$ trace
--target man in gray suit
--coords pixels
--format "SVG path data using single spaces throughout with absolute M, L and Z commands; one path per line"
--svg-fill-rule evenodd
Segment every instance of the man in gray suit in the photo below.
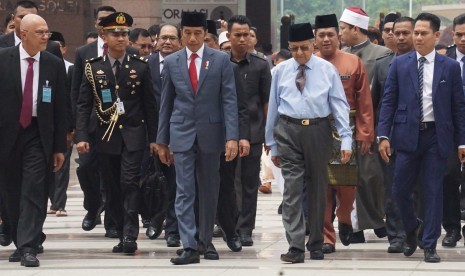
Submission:
M 185 12 L 181 18 L 183 49 L 169 56 L 164 60 L 163 81 L 157 142 L 160 161 L 168 165 L 175 162 L 177 187 L 175 207 L 178 220 L 179 230 L 184 250 L 180 256 L 170 260 L 174 264 L 187 264 L 200 262 L 199 253 L 203 253 L 205 259 L 218 260 L 219 256 L 212 243 L 212 237 L 220 180 L 219 175 L 220 155 L 224 150 L 226 162 L 233 160 L 237 154 L 238 126 L 237 101 L 234 74 L 228 55 L 205 46 L 203 42 L 206 34 L 206 15 L 198 12 Z M 196 179 L 198 186 L 199 210 L 199 242 L 195 240 L 196 229 L 194 207 L 196 192 Z

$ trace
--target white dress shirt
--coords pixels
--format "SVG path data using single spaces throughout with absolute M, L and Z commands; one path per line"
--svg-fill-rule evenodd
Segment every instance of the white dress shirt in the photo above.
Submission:
M 164 57 L 159 53 L 158 52 L 159 56 L 159 68 L 160 74 L 161 76 L 164 66 Z
M 433 79 L 434 71 L 434 62 L 436 51 L 434 50 L 425 56 L 426 60 L 424 63 L 423 74 L 423 108 L 424 122 L 433 122 L 435 121 L 433 109 L 432 92 Z M 418 58 L 422 57 L 417 51 L 417 62 L 419 67 Z
M 16 32 L 13 32 L 13 33 L 15 44 L 16 47 L 20 42 L 21 44 L 21 40 L 16 34 Z
M 197 72 L 197 79 L 199 79 L 199 76 L 202 62 L 202 58 L 204 51 L 204 44 L 202 44 L 201 48 L 195 53 L 199 56 L 195 59 L 195 63 Z M 187 47 L 186 46 L 187 58 L 187 65 L 189 69 L 189 67 L 191 54 L 194 53 Z
M 34 76 L 33 77 L 33 107 L 32 116 L 35 117 L 37 116 L 38 89 L 39 81 L 39 68 L 40 52 L 38 52 L 35 56 L 31 57 L 36 60 L 33 65 Z M 24 95 L 24 89 L 27 71 L 29 64 L 29 63 L 26 59 L 30 57 L 30 56 L 23 47 L 22 43 L 19 47 L 20 58 L 21 80 L 23 93 Z
M 102 56 L 103 54 L 104 49 L 103 48 L 104 42 L 103 40 L 99 35 L 97 39 L 97 44 L 98 56 Z

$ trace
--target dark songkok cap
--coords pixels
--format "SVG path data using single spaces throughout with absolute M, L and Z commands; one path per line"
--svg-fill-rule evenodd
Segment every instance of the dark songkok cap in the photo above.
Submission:
M 335 14 L 330 14 L 326 15 L 317 15 L 315 18 L 315 22 L 314 27 L 315 29 L 324 28 L 329 28 L 333 27 L 338 28 L 338 20 Z
M 103 31 L 104 30 L 115 32 L 128 32 L 133 23 L 133 19 L 129 14 L 122 12 L 118 12 L 111 14 L 104 18 L 99 22 L 99 25 L 103 27 Z
M 312 39 L 314 38 L 314 33 L 313 35 L 312 27 L 310 23 L 303 23 L 299 24 L 295 24 L 290 26 L 289 29 L 289 42 L 297 42 Z
M 206 15 L 205 13 L 197 12 L 193 11 L 195 12 L 182 12 L 181 26 L 194 27 L 204 27 L 204 29 L 207 25 Z
M 395 13 L 389 13 L 389 14 L 385 16 L 384 20 L 384 24 L 385 23 L 395 22 L 400 16 Z
M 63 35 L 59 32 L 53 31 L 52 33 L 51 31 L 51 35 L 49 39 L 49 40 L 53 41 L 57 41 L 65 43 L 65 41 Z
M 213 20 L 207 20 L 207 29 L 208 33 L 213 34 L 213 35 L 218 36 L 217 33 L 216 22 Z

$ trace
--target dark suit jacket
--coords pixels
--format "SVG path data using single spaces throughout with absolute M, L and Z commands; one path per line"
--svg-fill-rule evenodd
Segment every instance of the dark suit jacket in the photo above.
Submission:
M 379 113 L 381 106 L 381 100 L 383 96 L 384 92 L 384 87 L 391 63 L 395 57 L 395 53 L 390 54 L 377 59 L 375 63 L 373 75 L 373 79 L 371 85 L 371 92 L 373 105 L 373 109 L 375 113 L 375 124 L 376 126 L 379 119 Z
M 238 114 L 235 82 L 233 69 L 228 55 L 205 46 L 200 71 L 197 91 L 194 95 L 188 72 L 186 49 L 183 49 L 170 55 L 164 60 L 163 81 L 159 125 L 157 143 L 168 145 L 173 152 L 184 152 L 189 150 L 196 140 L 203 153 L 214 154 L 224 151 L 225 142 L 229 140 L 238 140 Z
M 378 127 L 378 136 L 391 136 L 391 146 L 401 151 L 412 152 L 417 149 L 418 143 L 420 118 L 418 86 L 418 64 L 415 51 L 398 57 L 392 62 L 385 88 Z M 448 157 L 454 147 L 454 134 L 458 145 L 465 145 L 465 98 L 463 92 L 460 66 L 458 62 L 436 53 L 434 64 L 433 87 L 433 104 L 436 132 L 438 142 L 439 154 L 444 158 Z
M 104 135 L 108 128 L 108 125 L 98 123 L 96 130 L 96 150 L 101 153 L 120 155 L 122 151 L 123 142 L 128 151 L 135 151 L 142 150 L 146 147 L 147 132 L 149 141 L 154 143 L 156 139 L 156 135 L 158 116 L 151 78 L 150 69 L 146 62 L 146 59 L 142 59 L 137 55 L 126 55 L 122 64 L 119 78 L 116 84 L 110 61 L 105 57 L 99 57 L 93 60 L 89 61 L 93 74 L 93 79 L 97 88 L 97 93 L 103 104 L 103 110 L 110 108 L 116 100 L 115 85 L 119 85 L 118 95 L 120 99 L 124 104 L 125 114 L 119 116 L 118 120 L 110 140 L 107 142 L 107 137 L 103 140 Z M 77 106 L 76 135 L 75 142 L 90 142 L 88 126 L 90 117 L 95 100 L 92 86 L 87 77 L 84 77 L 82 84 Z M 104 103 L 102 93 L 104 89 L 111 89 L 111 103 Z M 110 120 L 109 116 L 102 116 L 106 120 Z
M 14 32 L 11 32 L 11 33 L 4 35 L 0 37 L 0 48 L 4 48 L 11 47 L 15 46 Z M 61 54 L 60 46 L 56 43 L 52 41 L 48 40 L 47 45 L 46 51 L 51 53 L 61 59 L 63 59 L 62 52 Z
M 39 64 L 39 77 L 37 117 L 40 136 L 46 158 L 50 160 L 52 153 L 62 153 L 66 152 L 66 90 L 65 85 L 66 75 L 66 71 L 62 60 L 45 51 L 41 52 Z M 7 161 L 20 132 L 19 118 L 22 104 L 22 86 L 21 77 L 19 47 L 16 47 L 11 47 L 0 50 L 0 59 L 3 61 L 0 64 L 0 83 L 2 83 L 2 88 L 0 91 L 2 107 L 0 109 L 0 161 Z M 47 80 L 51 88 L 51 102 L 42 102 L 42 89 Z

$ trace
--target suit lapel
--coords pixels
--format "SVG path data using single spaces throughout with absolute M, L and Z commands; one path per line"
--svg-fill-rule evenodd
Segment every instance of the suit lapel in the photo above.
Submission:
M 414 89 L 415 94 L 418 95 L 419 95 L 419 93 L 418 88 L 419 90 L 418 83 L 418 62 L 416 58 L 416 51 L 414 51 L 409 54 L 409 58 L 410 60 L 409 65 L 408 65 L 411 79 Z
M 436 52 L 434 63 L 434 72 L 433 76 L 432 93 L 433 100 L 438 89 L 439 83 L 441 79 L 442 75 L 444 58 L 443 56 L 437 53 Z
M 45 56 L 44 58 L 43 51 L 40 56 L 39 63 L 39 78 L 37 92 L 38 90 L 37 99 L 37 109 L 38 111 L 40 107 L 42 102 L 43 91 L 43 87 L 45 84 L 47 80 L 46 79 L 46 74 L 47 70 L 46 65 L 47 61 Z
M 204 50 L 203 57 L 201 65 L 200 72 L 198 87 L 197 92 L 199 92 L 202 85 L 205 79 L 209 69 L 212 65 L 214 60 L 213 56 L 212 58 L 213 53 L 207 46 L 203 46 L 205 47 Z
M 180 68 L 181 73 L 183 76 L 190 89 L 192 95 L 194 94 L 189 75 L 187 61 L 187 53 L 185 49 L 181 51 L 180 51 L 178 55 L 178 68 Z

